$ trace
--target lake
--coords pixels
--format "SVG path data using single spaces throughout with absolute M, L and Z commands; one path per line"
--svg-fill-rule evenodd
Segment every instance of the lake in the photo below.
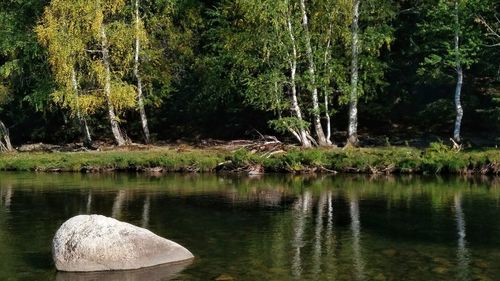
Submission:
M 261 177 L 248 177 L 205 175 L 72 174 L 0 173 L 0 280 L 235 280 L 500 280 L 500 178 L 413 176 L 398 177 L 378 176 L 316 176 L 268 175 Z M 101 214 L 147 228 L 159 235 L 175 241 L 189 249 L 197 258 L 190 264 L 182 264 L 121 273 L 70 274 L 56 273 L 51 256 L 51 241 L 55 232 L 64 221 L 77 214 Z

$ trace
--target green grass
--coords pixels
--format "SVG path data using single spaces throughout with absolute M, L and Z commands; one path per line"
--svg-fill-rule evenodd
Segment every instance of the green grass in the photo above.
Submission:
M 0 154 L 0 170 L 19 171 L 70 171 L 74 172 L 87 171 L 124 171 L 145 170 L 160 167 L 165 171 L 179 172 L 182 171 L 194 171 L 207 172 L 212 171 L 215 166 L 224 160 L 224 156 L 217 152 L 197 150 L 197 151 L 180 152 L 164 149 L 166 150 L 136 151 L 83 152 L 71 153 L 66 152 L 46 153 L 20 153 Z
M 428 149 L 421 149 L 401 147 L 340 149 L 293 149 L 281 154 L 277 154 L 272 156 L 253 154 L 243 149 L 234 152 L 221 150 L 196 150 L 180 151 L 169 149 L 156 149 L 144 151 L 130 151 L 84 152 L 70 153 L 66 152 L 48 153 L 16 153 L 0 154 L 0 170 L 9 171 L 65 171 L 70 172 L 129 171 L 146 171 L 150 169 L 159 168 L 167 172 L 212 172 L 219 168 L 218 164 L 224 162 L 225 171 L 244 170 L 250 166 L 260 165 L 268 172 L 304 173 L 309 172 L 328 172 L 332 171 L 358 173 L 412 173 L 435 174 L 493 174 L 498 175 L 500 171 L 500 149 L 490 149 L 456 152 L 441 144 L 433 144 Z

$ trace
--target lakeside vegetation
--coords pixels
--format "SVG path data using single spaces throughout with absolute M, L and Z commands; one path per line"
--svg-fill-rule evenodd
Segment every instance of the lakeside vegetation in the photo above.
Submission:
M 0 170 L 7 171 L 81 172 L 133 171 L 142 172 L 200 172 L 245 173 L 255 174 L 264 173 L 334 173 L 339 172 L 350 173 L 389 174 L 398 173 L 409 174 L 413 173 L 426 174 L 487 174 L 498 175 L 500 171 L 500 154 L 498 149 L 488 149 L 458 152 L 440 143 L 435 143 L 426 149 L 420 149 L 403 147 L 334 149 L 302 149 L 294 148 L 272 155 L 268 153 L 257 153 L 244 149 L 238 149 L 234 151 L 219 149 L 189 149 L 183 150 L 168 148 L 155 148 L 150 150 L 140 151 L 65 152 L 43 153 L 16 153 L 0 154 Z

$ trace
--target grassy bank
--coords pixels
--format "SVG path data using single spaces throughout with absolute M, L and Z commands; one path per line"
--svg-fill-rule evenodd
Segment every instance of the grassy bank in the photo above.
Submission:
M 429 149 L 422 149 L 394 147 L 382 148 L 334 149 L 313 149 L 307 150 L 293 149 L 272 155 L 268 153 L 252 153 L 244 149 L 235 150 L 195 149 L 180 150 L 176 149 L 158 148 L 141 151 L 70 152 L 38 153 L 20 153 L 0 154 L 0 170 L 8 171 L 91 172 L 117 171 L 184 172 L 249 172 L 310 173 L 319 172 L 330 173 L 335 172 L 358 173 L 388 173 L 461 174 L 500 174 L 500 149 L 487 149 L 479 151 L 465 151 L 457 152 L 439 144 L 433 144 Z

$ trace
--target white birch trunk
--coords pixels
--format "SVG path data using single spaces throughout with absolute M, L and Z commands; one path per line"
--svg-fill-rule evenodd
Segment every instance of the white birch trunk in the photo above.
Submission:
M 79 95 L 78 88 L 78 84 L 75 71 L 73 68 L 72 73 L 72 85 L 76 100 L 77 117 L 80 124 L 80 128 L 81 128 L 84 139 L 83 143 L 85 147 L 90 148 L 92 145 L 92 141 L 89 128 L 87 122 L 86 118 L 81 116 L 81 112 L 78 99 Z
M 14 150 L 11 143 L 8 129 L 7 128 L 1 120 L 0 122 L 0 151 L 12 151 Z
M 463 82 L 463 71 L 460 60 L 460 37 L 459 14 L 458 1 L 455 1 L 455 16 L 454 14 L 455 22 L 454 50 L 456 56 L 455 60 L 457 76 L 457 80 L 454 99 L 456 112 L 456 117 L 453 137 L 456 142 L 461 142 L 461 126 L 463 115 L 463 109 L 461 103 L 461 93 Z
M 329 110 L 329 109 L 328 86 L 325 86 L 324 93 L 325 119 L 326 117 L 326 140 L 328 145 L 332 145 L 331 136 L 331 120 Z M 332 25 L 330 25 L 329 30 L 329 37 L 327 43 L 326 50 L 325 48 L 324 62 L 325 72 L 327 68 L 328 69 L 329 69 L 329 74 L 331 73 L 331 69 L 332 68 L 328 68 L 329 50 L 331 45 L 331 41 Z
M 358 141 L 357 129 L 358 125 L 358 114 L 357 110 L 358 94 L 358 86 L 359 68 L 358 64 L 359 48 L 359 12 L 360 0 L 353 0 L 353 6 L 352 15 L 353 17 L 351 29 L 352 43 L 351 73 L 351 90 L 349 104 L 349 115 L 348 134 L 348 138 L 347 143 L 351 145 L 357 145 Z
M 292 57 L 290 61 L 291 78 L 292 104 L 292 110 L 295 114 L 297 118 L 301 123 L 303 120 L 302 112 L 299 104 L 297 94 L 296 80 L 297 62 L 297 50 L 295 38 L 293 31 L 292 23 L 291 22 L 290 15 L 287 15 L 287 23 L 289 35 L 291 40 L 292 48 Z M 308 148 L 312 146 L 307 132 L 304 128 L 300 127 L 302 128 L 298 128 L 299 135 L 301 140 L 302 146 Z
M 114 107 L 111 101 L 111 74 L 109 53 L 108 46 L 108 42 L 106 34 L 104 25 L 102 25 L 100 31 L 101 35 L 102 53 L 103 62 L 105 67 L 105 81 L 104 90 L 107 103 L 108 107 L 108 113 L 110 121 L 112 132 L 116 142 L 119 145 L 125 145 L 125 140 L 121 132 L 114 109 Z
M 326 141 L 328 145 L 332 145 L 331 136 L 331 120 L 329 112 L 329 101 L 325 91 L 324 103 L 325 109 L 326 127 Z
M 147 117 L 144 106 L 142 87 L 142 79 L 139 72 L 140 62 L 140 25 L 139 4 L 139 0 L 135 0 L 135 15 L 136 29 L 135 48 L 134 63 L 134 74 L 137 80 L 137 96 L 139 111 L 141 119 L 142 127 L 146 143 L 150 143 L 150 134 L 149 130 Z
M 286 125 L 287 130 L 296 138 L 298 142 L 302 144 L 302 140 L 301 137 L 296 129 Z M 279 97 L 278 89 L 278 85 L 277 81 L 275 81 L 274 86 L 275 90 L 276 102 L 278 104 L 278 108 L 281 103 L 281 101 Z M 282 118 L 281 110 L 279 107 L 277 111 L 278 113 L 278 117 L 280 121 Z
M 308 20 L 305 2 L 305 0 L 301 0 L 300 3 L 302 14 L 302 21 L 305 34 L 306 52 L 307 57 L 309 64 L 309 73 L 311 76 L 311 82 L 313 86 L 312 94 L 313 112 L 313 122 L 317 138 L 318 143 L 320 146 L 324 146 L 328 145 L 324 132 L 322 127 L 318 96 L 318 91 L 316 83 L 316 70 L 311 44 L 311 38 L 309 32 Z

